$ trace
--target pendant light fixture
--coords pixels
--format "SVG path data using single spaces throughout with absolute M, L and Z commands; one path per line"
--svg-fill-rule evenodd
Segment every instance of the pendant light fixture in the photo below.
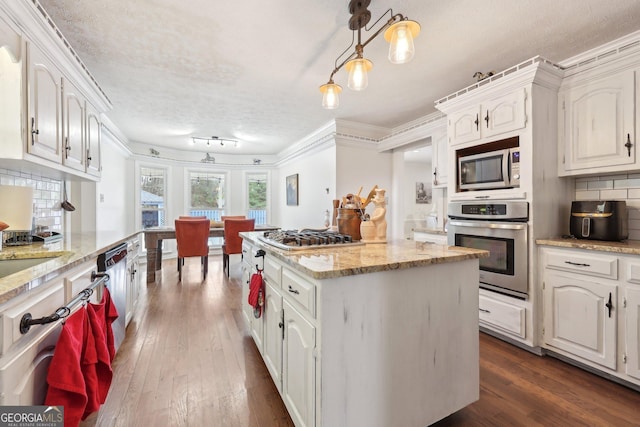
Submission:
M 364 47 L 384 31 L 384 37 L 390 44 L 388 58 L 391 63 L 402 64 L 409 62 L 413 58 L 415 51 L 413 40 L 420 32 L 420 25 L 415 21 L 410 20 L 401 14 L 394 14 L 392 9 L 388 9 L 370 28 L 366 27 L 371 18 L 371 13 L 367 8 L 372 0 L 349 0 L 349 11 L 351 15 L 349 26 L 353 33 L 352 43 L 343 53 L 336 58 L 335 67 L 331 74 L 328 82 L 319 88 L 323 95 L 322 106 L 327 109 L 336 109 L 339 105 L 339 95 L 343 88 L 333 82 L 333 76 L 344 66 L 349 73 L 348 80 L 348 88 L 358 91 L 363 90 L 368 86 L 368 72 L 373 68 L 373 63 L 364 57 L 363 53 Z M 391 17 L 365 41 L 361 42 L 362 28 L 367 32 L 372 30 L 387 14 Z M 354 51 L 339 64 L 338 63 L 354 44 L 357 31 L 357 41 Z

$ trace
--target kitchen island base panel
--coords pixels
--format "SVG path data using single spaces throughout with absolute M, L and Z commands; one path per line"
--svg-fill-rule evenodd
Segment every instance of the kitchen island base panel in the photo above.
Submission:
M 316 397 L 320 396 L 318 426 L 351 425 L 384 426 L 394 425 L 411 426 L 426 426 L 443 418 L 479 399 L 478 277 L 478 259 L 438 264 L 431 266 L 351 276 L 321 282 L 319 308 L 321 327 L 320 349 L 321 377 L 316 380 Z

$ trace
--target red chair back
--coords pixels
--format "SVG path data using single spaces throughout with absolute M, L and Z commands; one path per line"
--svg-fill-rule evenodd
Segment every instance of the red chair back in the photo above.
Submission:
M 223 252 L 226 254 L 238 254 L 242 252 L 242 238 L 237 233 L 247 231 L 254 231 L 255 227 L 255 219 L 228 219 L 224 221 L 224 239 Z
M 178 257 L 183 258 L 197 256 L 207 256 L 209 251 L 208 244 L 210 222 L 208 219 L 175 219 L 176 238 L 178 249 Z
M 246 216 L 242 215 L 226 215 L 221 216 L 221 221 L 224 221 L 228 219 L 246 219 Z

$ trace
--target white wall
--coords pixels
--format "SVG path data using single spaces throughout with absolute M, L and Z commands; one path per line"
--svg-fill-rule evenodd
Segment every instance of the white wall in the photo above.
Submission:
M 379 153 L 376 148 L 368 145 L 357 146 L 352 143 L 348 145 L 338 143 L 336 157 L 336 165 L 337 199 L 341 199 L 347 194 L 351 193 L 356 194 L 362 185 L 361 197 L 366 197 L 370 191 L 375 185 L 386 190 L 387 208 L 387 238 L 391 239 L 394 235 L 393 216 L 398 214 L 391 208 L 394 197 L 398 199 L 398 195 L 391 191 L 393 170 L 391 153 Z M 366 209 L 367 213 L 372 214 L 375 207 L 372 202 Z
M 128 159 L 128 154 L 123 151 L 110 133 L 103 130 L 101 144 L 101 151 L 102 169 L 101 180 L 95 184 L 96 218 L 95 226 L 98 233 L 114 233 L 114 239 L 127 235 L 134 231 L 131 191 L 132 184 L 130 166 Z M 83 186 L 93 187 L 94 183 L 83 183 Z
M 295 160 L 280 167 L 277 174 L 277 179 L 273 183 L 272 193 L 274 201 L 274 212 L 280 215 L 275 217 L 274 224 L 286 229 L 313 228 L 319 228 L 323 226 L 324 215 L 325 209 L 332 213 L 332 199 L 337 198 L 336 185 L 336 146 L 330 146 Z M 285 187 L 286 177 L 298 173 L 298 206 L 287 206 L 286 201 Z

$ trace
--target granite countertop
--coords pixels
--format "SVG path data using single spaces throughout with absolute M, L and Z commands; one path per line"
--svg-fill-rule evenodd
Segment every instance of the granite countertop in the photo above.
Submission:
M 620 242 L 591 240 L 584 239 L 566 238 L 556 237 L 558 238 L 540 239 L 536 239 L 536 244 L 541 245 L 580 249 L 592 250 L 619 253 L 625 254 L 640 255 L 640 241 L 636 240 L 628 240 Z
M 259 246 L 281 261 L 302 273 L 317 279 L 326 279 L 361 274 L 418 267 L 443 263 L 456 262 L 471 259 L 488 257 L 489 252 L 475 249 L 403 240 L 391 241 L 384 244 L 367 244 L 351 246 L 316 249 L 285 251 L 266 244 L 257 238 L 263 233 L 249 232 L 242 232 L 242 237 L 251 243 Z
M 47 261 L 12 274 L 0 278 L 0 305 L 15 297 L 38 287 L 81 264 L 92 259 L 107 250 L 134 237 L 139 231 L 124 236 L 122 232 L 111 231 L 102 233 L 70 234 L 63 235 L 63 239 L 48 244 L 38 243 L 22 246 L 4 246 L 0 252 L 0 263 L 4 260 L 11 260 L 41 258 L 46 258 Z

